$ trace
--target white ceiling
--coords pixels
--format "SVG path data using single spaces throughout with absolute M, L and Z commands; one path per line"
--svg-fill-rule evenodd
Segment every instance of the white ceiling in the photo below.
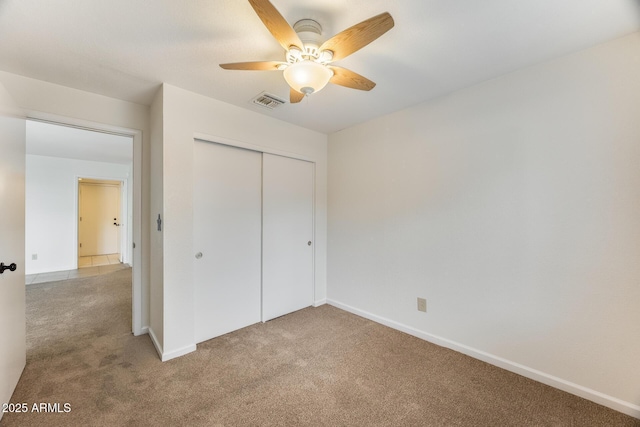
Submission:
M 392 30 L 368 46 L 336 64 L 350 69 L 376 82 L 377 87 L 368 93 L 331 85 L 297 105 L 287 104 L 273 111 L 249 104 L 252 98 L 264 90 L 288 100 L 288 87 L 279 72 L 226 71 L 219 68 L 218 63 L 263 60 L 283 60 L 283 50 L 266 29 L 246 0 L 81 0 L 0 0 L 0 69 L 18 74 L 142 104 L 148 105 L 161 81 L 325 133 L 329 133 L 469 86 L 527 66 L 576 51 L 640 30 L 640 0 L 350 0 L 271 0 L 291 24 L 302 18 L 313 18 L 323 26 L 325 39 L 361 21 L 385 11 L 391 12 L 396 24 Z
M 26 123 L 26 154 L 84 160 L 131 165 L 133 156 L 133 141 L 131 137 L 103 133 L 76 128 L 29 120 Z

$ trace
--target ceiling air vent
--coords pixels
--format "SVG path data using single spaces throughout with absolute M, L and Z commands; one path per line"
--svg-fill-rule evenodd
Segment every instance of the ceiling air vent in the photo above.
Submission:
M 269 109 L 274 109 L 285 103 L 285 101 L 279 98 L 274 95 L 264 92 L 256 96 L 252 101 L 252 103 Z

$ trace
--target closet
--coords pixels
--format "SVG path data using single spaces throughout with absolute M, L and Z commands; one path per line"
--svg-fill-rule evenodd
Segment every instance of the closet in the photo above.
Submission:
M 313 301 L 313 218 L 314 164 L 307 161 L 220 144 L 196 140 L 194 144 L 193 230 L 194 240 L 195 328 L 196 342 L 201 342 L 261 321 L 266 321 L 312 305 Z

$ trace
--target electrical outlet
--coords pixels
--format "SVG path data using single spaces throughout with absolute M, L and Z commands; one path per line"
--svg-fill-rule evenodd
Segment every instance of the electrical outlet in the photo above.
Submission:
M 427 311 L 426 299 L 417 297 L 417 307 L 418 311 L 425 312 Z
M 36 254 L 32 254 L 32 260 L 36 260 L 38 259 L 38 255 Z

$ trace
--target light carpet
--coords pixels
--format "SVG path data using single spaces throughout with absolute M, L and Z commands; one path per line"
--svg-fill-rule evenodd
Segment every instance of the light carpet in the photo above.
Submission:
M 134 337 L 131 333 L 131 273 L 130 268 L 101 276 L 33 285 L 27 287 L 28 363 L 12 399 L 12 403 L 49 403 L 70 404 L 70 413 L 6 413 L 0 424 L 4 426 L 84 426 L 95 425 L 140 426 L 178 425 L 193 426 L 581 426 L 640 426 L 640 421 L 607 408 L 329 306 L 305 309 L 263 324 L 257 324 L 198 345 L 198 351 L 162 364 L 148 336 Z

